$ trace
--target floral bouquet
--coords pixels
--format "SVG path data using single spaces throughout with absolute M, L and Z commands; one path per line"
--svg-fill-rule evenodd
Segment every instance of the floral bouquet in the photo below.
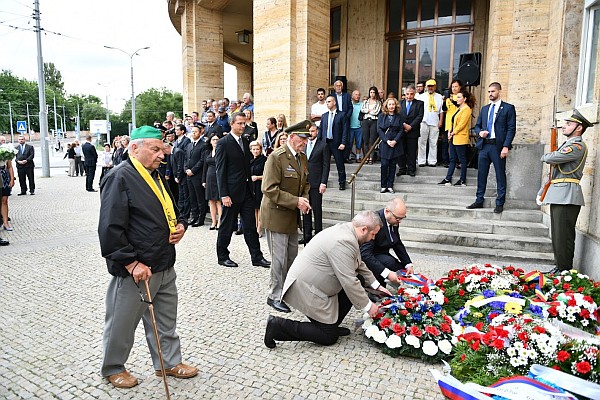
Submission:
M 513 316 L 506 313 L 493 319 L 488 326 L 484 326 L 482 331 L 475 329 L 467 329 L 464 334 L 459 336 L 455 351 L 455 355 L 451 362 L 452 372 L 455 377 L 462 381 L 470 381 L 487 387 L 502 378 L 518 375 L 526 375 L 532 364 L 551 365 L 556 363 L 559 350 L 568 340 L 561 332 L 559 328 L 553 325 L 547 320 L 533 318 L 529 316 Z
M 554 360 L 550 365 L 553 368 L 592 382 L 600 384 L 600 346 L 585 340 L 574 340 L 564 344 L 558 352 Z
M 600 319 L 598 306 L 591 296 L 585 295 L 581 293 L 574 293 L 569 291 L 565 293 L 555 293 L 551 296 L 553 301 L 547 311 L 549 316 L 593 334 L 597 333 L 600 326 Z
M 443 291 L 448 300 L 444 308 L 448 314 L 454 315 L 464 306 L 467 301 L 480 294 L 485 290 L 504 290 L 510 292 L 523 290 L 523 283 L 521 277 L 524 273 L 523 269 L 518 269 L 511 266 L 503 268 L 497 267 L 490 264 L 481 265 L 473 265 L 464 269 L 456 269 L 449 271 L 447 277 L 440 279 L 436 283 Z
M 384 352 L 392 356 L 404 355 L 422 359 L 429 362 L 436 362 L 450 355 L 456 338 L 453 334 L 453 321 L 442 308 L 446 298 L 438 287 L 425 285 L 420 288 L 400 288 L 397 295 L 386 299 L 382 303 L 375 318 L 367 318 L 362 326 L 366 337 L 380 344 Z
M 11 160 L 15 157 L 18 152 L 18 150 L 4 146 L 0 146 L 0 161 L 7 161 Z

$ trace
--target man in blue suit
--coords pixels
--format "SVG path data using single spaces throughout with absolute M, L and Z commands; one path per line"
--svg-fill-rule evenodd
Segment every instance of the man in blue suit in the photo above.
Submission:
M 329 95 L 326 100 L 326 104 L 328 108 L 328 112 L 324 113 L 321 118 L 321 123 L 319 127 L 319 136 L 320 140 L 326 143 L 335 161 L 338 174 L 339 190 L 345 190 L 346 180 L 346 176 L 343 153 L 348 139 L 347 120 L 345 116 L 337 108 L 336 95 Z
M 334 93 L 332 93 L 336 99 L 336 103 L 338 112 L 345 117 L 346 121 L 345 130 L 345 136 L 349 142 L 350 140 L 350 122 L 353 112 L 353 106 L 352 99 L 350 94 L 344 91 L 344 83 L 340 80 L 334 81 Z M 352 149 L 350 148 L 344 151 L 344 162 L 350 162 L 349 157 L 350 153 Z M 352 147 L 348 142 L 344 142 L 346 147 Z
M 511 148 L 516 129 L 516 113 L 513 105 L 500 100 L 501 84 L 493 81 L 488 88 L 490 103 L 482 108 L 475 126 L 475 131 L 478 135 L 476 147 L 479 151 L 478 162 L 478 176 L 476 198 L 475 202 L 468 206 L 467 209 L 475 209 L 483 207 L 484 198 L 489 170 L 490 162 L 494 165 L 497 183 L 497 197 L 494 213 L 502 213 L 506 194 L 506 159 Z

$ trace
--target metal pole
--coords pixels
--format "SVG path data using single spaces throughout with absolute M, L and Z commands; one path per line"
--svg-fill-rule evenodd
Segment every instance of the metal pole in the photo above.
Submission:
M 14 134 L 12 118 L 12 110 L 10 101 L 8 102 L 9 112 L 10 131 L 11 133 L 11 142 L 14 143 Z
M 77 101 L 77 111 L 76 130 L 76 138 L 78 142 L 80 139 L 80 113 L 79 104 Z
M 356 174 L 352 174 L 351 191 L 351 211 L 350 220 L 352 220 L 355 215 L 355 207 L 356 191 L 355 186 L 356 178 Z
M 55 93 L 53 90 L 54 106 L 54 136 L 58 135 L 57 134 L 57 123 L 56 98 Z
M 30 134 L 28 133 L 32 130 L 30 122 L 29 104 L 27 103 L 26 102 L 27 116 L 27 126 L 28 132 L 26 133 Z M 30 141 L 31 137 L 29 134 L 29 139 Z
M 106 103 L 106 121 L 107 139 L 107 143 L 111 144 L 110 131 L 110 122 L 109 117 L 110 117 L 109 113 L 108 98 L 108 92 L 106 88 L 105 87 Z
M 132 130 L 136 128 L 135 104 L 134 85 L 133 63 L 133 56 L 137 53 L 133 53 L 130 58 L 131 72 L 131 94 L 132 114 Z
M 63 113 L 62 117 L 62 121 L 61 123 L 63 124 L 62 131 L 62 137 L 65 138 L 66 136 L 66 131 L 67 127 L 66 124 L 65 111 L 65 107 L 66 106 L 62 105 Z
M 40 14 L 39 9 L 39 0 L 34 0 L 34 18 L 36 21 L 37 56 L 38 64 L 38 77 L 39 99 L 40 114 L 39 114 L 42 160 L 42 177 L 50 177 L 49 155 L 48 134 L 48 127 L 45 92 L 45 81 L 43 67 L 42 47 L 41 40 Z

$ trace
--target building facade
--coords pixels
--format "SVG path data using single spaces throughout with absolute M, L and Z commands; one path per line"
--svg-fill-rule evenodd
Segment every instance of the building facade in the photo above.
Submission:
M 517 107 L 517 133 L 507 166 L 509 178 L 509 199 L 534 200 L 546 172 L 539 160 L 542 153 L 548 149 L 551 125 L 567 116 L 575 106 L 593 123 L 599 120 L 600 80 L 598 34 L 600 30 L 600 0 L 243 0 L 168 0 L 168 11 L 174 26 L 182 34 L 182 62 L 184 73 L 184 111 L 190 112 L 198 109 L 202 99 L 223 97 L 223 61 L 237 66 L 239 95 L 247 91 L 254 95 L 257 124 L 261 127 L 266 118 L 283 112 L 291 123 L 307 118 L 318 87 L 328 87 L 337 76 L 345 76 L 349 90 L 359 89 L 364 96 L 372 85 L 398 95 L 410 83 L 435 77 L 441 90 L 447 87 L 460 68 L 461 54 L 480 53 L 480 85 L 470 87 L 478 100 L 477 110 L 487 102 L 487 85 L 495 80 L 503 84 L 502 98 Z M 576 264 L 589 270 L 600 257 L 600 180 L 596 165 L 600 150 L 599 142 L 600 128 L 597 124 L 584 135 L 589 151 L 582 182 L 586 203 L 579 216 Z M 242 42 L 238 33 L 249 32 L 248 44 Z M 596 267 L 595 276 L 600 275 L 600 267 Z

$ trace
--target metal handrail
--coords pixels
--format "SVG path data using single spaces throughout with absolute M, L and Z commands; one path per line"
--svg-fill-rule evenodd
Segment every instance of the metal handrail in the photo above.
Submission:
M 351 210 L 350 219 L 354 218 L 355 212 L 355 184 L 356 178 L 360 172 L 363 166 L 381 140 L 378 136 L 377 139 L 364 156 L 361 161 L 354 173 L 352 173 L 349 180 L 346 182 L 351 185 Z

